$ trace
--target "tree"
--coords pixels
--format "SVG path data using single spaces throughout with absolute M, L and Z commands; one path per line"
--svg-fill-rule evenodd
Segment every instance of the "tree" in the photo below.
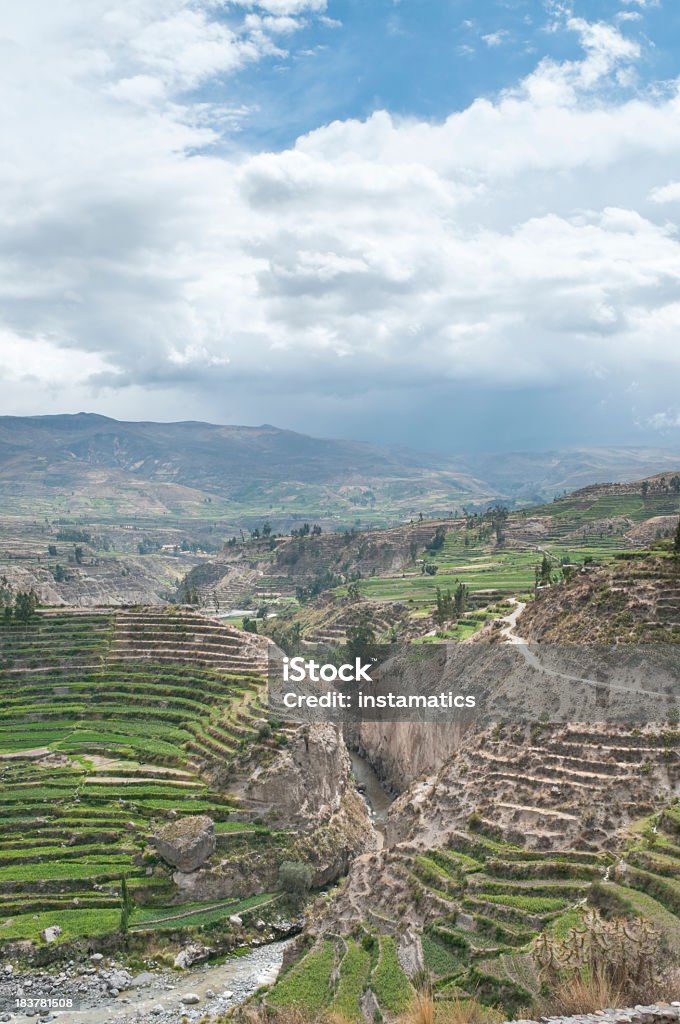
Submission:
M 541 563 L 534 568 L 535 584 L 535 591 L 542 587 L 548 587 L 552 582 L 552 563 L 548 555 L 544 553 Z
M 438 526 L 435 531 L 435 533 L 426 546 L 426 550 L 431 553 L 433 553 L 441 549 L 444 545 L 446 537 L 446 528 L 443 526 Z
M 302 899 L 310 892 L 312 880 L 312 871 L 308 864 L 298 861 L 283 861 L 279 868 L 279 884 L 282 890 L 298 900 Z
M 375 631 L 368 617 L 363 615 L 357 624 L 349 629 L 347 635 L 347 654 L 349 660 L 353 660 L 358 657 L 365 660 L 369 659 L 375 655 L 375 644 L 376 642 Z
M 676 558 L 680 558 L 680 519 L 679 519 L 674 536 L 673 545 L 673 552 Z
M 126 876 L 124 874 L 121 878 L 121 910 L 119 926 L 119 930 L 121 934 L 127 933 L 128 929 L 129 919 L 133 910 L 134 904 L 128 888 Z
M 64 566 L 57 562 L 53 570 L 53 577 L 56 582 L 65 582 L 69 578 L 68 573 Z
M 59 553 L 55 544 L 49 544 L 48 547 L 48 554 L 51 556 L 55 556 Z
M 455 613 L 455 608 L 454 599 L 450 589 L 443 591 L 437 586 L 436 593 L 436 604 L 435 619 L 438 624 L 442 625 L 452 619 Z
M 456 616 L 461 617 L 465 612 L 467 605 L 468 588 L 463 584 L 459 582 L 454 593 L 454 607 Z
M 503 544 L 505 537 L 504 527 L 508 517 L 508 510 L 505 506 L 499 505 L 490 510 L 493 530 L 495 531 L 496 539 L 498 545 Z
M 17 593 L 14 603 L 14 613 L 17 620 L 25 624 L 28 623 L 35 613 L 38 606 L 38 596 L 34 589 Z
M 649 490 L 650 485 L 648 480 L 644 480 L 641 485 L 641 493 L 643 498 L 647 497 Z
M 84 550 L 82 546 L 76 546 L 74 549 L 74 558 L 77 565 L 81 565 L 83 562 L 84 554 Z
M 243 630 L 247 632 L 257 634 L 258 632 L 257 623 L 256 619 L 248 616 L 244 617 L 242 622 Z

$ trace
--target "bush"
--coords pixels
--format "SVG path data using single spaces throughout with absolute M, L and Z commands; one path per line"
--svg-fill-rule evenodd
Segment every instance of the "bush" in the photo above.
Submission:
M 302 898 L 307 895 L 311 887 L 312 877 L 311 868 L 305 863 L 298 861 L 284 861 L 279 868 L 279 884 L 282 890 L 290 895 L 298 898 Z

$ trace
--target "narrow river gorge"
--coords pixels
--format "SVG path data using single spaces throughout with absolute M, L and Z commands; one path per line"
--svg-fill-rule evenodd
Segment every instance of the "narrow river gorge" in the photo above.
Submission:
M 389 809 L 394 799 L 385 789 L 377 773 L 368 759 L 356 751 L 350 751 L 353 772 L 356 782 L 357 788 L 367 804 L 375 831 L 377 848 L 382 850 L 384 843 L 384 826 Z

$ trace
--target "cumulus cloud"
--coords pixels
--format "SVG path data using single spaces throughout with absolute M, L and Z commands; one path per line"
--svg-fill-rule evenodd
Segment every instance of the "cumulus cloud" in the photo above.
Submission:
M 668 184 L 654 188 L 650 193 L 650 199 L 654 202 L 659 204 L 680 201 L 680 182 L 669 182 Z
M 431 381 L 480 382 L 489 387 L 542 386 L 658 367 L 660 373 L 680 370 L 680 242 L 658 205 L 677 197 L 672 177 L 680 154 L 678 85 L 643 93 L 622 89 L 622 74 L 640 59 L 640 46 L 611 25 L 565 15 L 563 23 L 584 48 L 580 61 L 543 61 L 516 87 L 477 101 L 440 122 L 395 117 L 385 112 L 319 127 L 282 152 L 225 153 L 218 147 L 225 125 L 246 114 L 233 88 L 222 101 L 189 91 L 277 52 L 294 36 L 299 18 L 324 14 L 323 0 L 272 0 L 215 5 L 207 0 L 129 0 L 112 9 L 102 0 L 91 0 L 86 19 L 60 4 L 15 5 L 0 56 L 6 102 L 0 115 L 7 156 L 0 169 L 1 352 L 7 353 L 5 387 L 22 374 L 41 386 L 57 366 L 68 367 L 62 384 L 124 390 L 138 387 L 268 395 L 274 390 L 351 395 L 368 381 L 373 390 L 426 387 Z

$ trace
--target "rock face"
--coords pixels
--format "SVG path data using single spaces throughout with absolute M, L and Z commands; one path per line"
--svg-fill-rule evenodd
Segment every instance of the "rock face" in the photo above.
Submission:
M 354 741 L 362 754 L 369 760 L 382 780 L 397 792 L 403 792 L 419 777 L 436 771 L 460 749 L 464 733 L 460 726 L 450 723 L 396 721 L 379 723 L 366 721 L 353 728 Z
M 201 943 L 196 942 L 189 945 L 180 951 L 174 959 L 174 966 L 181 969 L 185 969 L 201 961 L 208 959 L 212 950 Z
M 264 817 L 269 809 L 275 810 L 280 818 L 294 826 L 314 826 L 326 821 L 338 811 L 350 777 L 351 763 L 340 728 L 328 723 L 315 723 L 301 729 L 292 744 L 278 756 L 273 764 L 254 772 L 246 790 L 248 801 L 259 806 Z
M 308 863 L 312 871 L 312 887 L 316 889 L 329 884 L 347 871 L 353 859 L 368 848 L 373 838 L 373 832 L 365 802 L 353 788 L 347 788 L 342 798 L 339 810 L 328 821 L 320 823 L 316 828 L 301 829 L 284 856 Z M 247 858 L 238 858 L 215 863 L 216 857 L 206 867 L 190 873 L 174 871 L 173 878 L 178 890 L 175 902 L 180 903 L 228 899 L 241 899 L 257 891 L 262 893 L 274 891 L 278 886 L 279 865 L 282 859 L 281 851 L 273 844 L 264 844 Z
M 154 843 L 160 857 L 184 873 L 190 873 L 201 867 L 214 853 L 216 846 L 214 823 L 208 816 L 189 816 L 167 824 L 154 835 Z

